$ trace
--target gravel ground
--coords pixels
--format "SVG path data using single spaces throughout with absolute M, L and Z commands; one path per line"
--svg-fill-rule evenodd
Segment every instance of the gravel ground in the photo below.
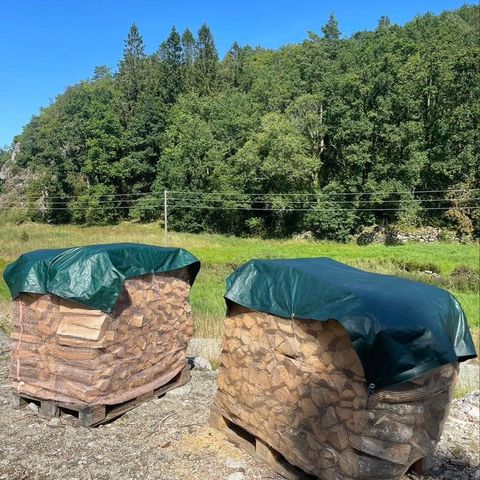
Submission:
M 164 396 L 144 404 L 106 425 L 91 429 L 77 427 L 71 416 L 66 415 L 54 420 L 45 419 L 29 406 L 15 411 L 10 404 L 10 392 L 8 384 L 8 362 L 5 345 L 0 334 L 0 351 L 4 352 L 0 360 L 0 480 L 111 480 L 149 479 L 162 480 L 196 479 L 201 480 L 278 480 L 282 478 L 226 440 L 222 435 L 208 426 L 208 412 L 215 390 L 216 372 L 193 370 L 191 383 Z M 480 391 L 454 402 L 443 438 L 437 449 L 434 477 L 422 477 L 446 480 L 479 480 L 479 411 Z M 423 478 L 409 474 L 403 480 Z

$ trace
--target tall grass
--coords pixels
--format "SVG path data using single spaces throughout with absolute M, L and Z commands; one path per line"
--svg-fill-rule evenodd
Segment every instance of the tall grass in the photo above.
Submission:
M 479 244 L 468 245 L 441 243 L 432 244 L 414 243 L 398 246 L 341 244 L 303 240 L 267 240 L 231 237 L 208 234 L 197 235 L 180 233 L 169 233 L 168 245 L 186 248 L 202 260 L 202 268 L 191 294 L 192 308 L 194 314 L 196 335 L 204 337 L 220 337 L 222 321 L 225 312 L 224 295 L 226 277 L 239 265 L 253 258 L 329 257 L 357 267 L 376 272 L 397 275 L 425 282 L 448 289 L 458 298 L 466 313 L 472 327 L 480 327 L 479 314 L 480 308 L 478 290 L 479 260 Z M 98 243 L 129 242 L 163 245 L 164 231 L 160 225 L 125 223 L 110 227 L 54 226 L 43 224 L 0 224 L 0 270 L 24 252 L 42 248 L 55 248 Z M 8 290 L 2 279 L 0 285 L 0 319 L 7 309 Z

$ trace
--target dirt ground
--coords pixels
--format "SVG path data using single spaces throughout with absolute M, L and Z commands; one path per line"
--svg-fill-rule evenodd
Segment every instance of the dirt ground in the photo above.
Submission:
M 144 404 L 107 425 L 90 429 L 77 427 L 71 416 L 63 416 L 58 420 L 45 419 L 30 406 L 15 411 L 11 406 L 8 379 L 8 358 L 4 353 L 0 358 L 0 480 L 111 480 L 151 479 L 160 480 L 180 480 L 187 479 L 210 480 L 278 480 L 282 478 L 226 440 L 222 435 L 208 426 L 208 412 L 215 390 L 216 372 L 193 370 L 191 383 L 160 398 Z M 479 391 L 461 400 L 455 400 L 435 461 L 436 474 L 431 478 L 454 480 L 480 479 L 478 468 L 479 458 L 479 431 L 478 410 L 480 395 Z M 408 474 L 404 479 L 421 479 Z

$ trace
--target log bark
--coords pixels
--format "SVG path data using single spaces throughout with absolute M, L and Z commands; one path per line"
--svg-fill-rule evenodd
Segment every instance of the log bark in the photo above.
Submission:
M 446 365 L 410 382 L 369 395 L 362 366 L 347 334 L 339 322 L 332 320 L 325 322 L 286 319 L 234 305 L 226 319 L 214 409 L 280 453 L 293 465 L 323 480 L 334 478 L 367 479 L 400 479 L 404 472 L 416 461 L 431 454 L 440 437 L 451 399 L 457 372 L 457 364 Z
M 190 287 L 185 269 L 172 272 L 138 277 L 127 280 L 114 310 L 109 314 L 62 299 L 54 295 L 21 294 L 14 302 L 14 329 L 12 334 L 11 365 L 10 374 L 13 388 L 17 392 L 43 399 L 89 406 L 121 403 L 166 384 L 185 367 L 186 348 L 193 331 L 189 297 Z

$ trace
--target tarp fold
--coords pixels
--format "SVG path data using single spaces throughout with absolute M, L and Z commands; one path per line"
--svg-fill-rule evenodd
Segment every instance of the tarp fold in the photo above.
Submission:
M 455 297 L 445 290 L 429 285 L 392 276 L 366 272 L 327 258 L 309 258 L 307 259 L 253 260 L 238 268 L 227 280 L 227 291 L 225 296 L 227 303 L 234 302 L 254 310 L 270 313 L 281 317 L 323 321 L 334 319 L 341 323 L 349 335 L 363 366 L 367 381 L 376 389 L 408 381 L 440 366 L 477 357 L 464 312 Z
M 116 303 L 126 279 L 150 273 L 166 272 L 188 267 L 189 280 L 192 285 L 200 268 L 199 260 L 183 248 L 166 248 L 143 244 L 127 243 L 94 245 L 62 249 L 50 249 L 33 251 L 20 256 L 16 261 L 6 267 L 4 278 L 14 299 L 22 292 L 44 294 L 51 293 L 63 298 L 110 313 Z

